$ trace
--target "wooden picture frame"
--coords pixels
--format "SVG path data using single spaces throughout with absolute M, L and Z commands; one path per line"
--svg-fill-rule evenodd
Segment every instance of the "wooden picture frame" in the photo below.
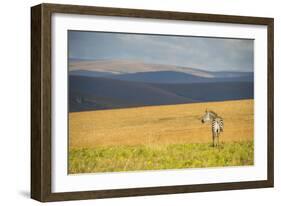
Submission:
M 273 50 L 274 22 L 272 18 L 220 15 L 192 13 L 160 11 L 112 8 L 84 6 L 49 4 L 41 4 L 31 8 L 31 198 L 44 202 L 55 201 L 75 200 L 101 198 L 123 197 L 134 196 L 198 192 L 228 190 L 258 188 L 273 187 L 274 181 L 274 142 L 273 138 L 274 132 L 274 111 Z M 52 165 L 51 140 L 52 130 L 51 126 L 52 116 L 51 100 L 52 96 L 51 90 L 52 84 L 51 77 L 51 50 L 52 44 L 51 33 L 52 25 L 51 18 L 54 13 L 72 14 L 81 15 L 91 15 L 121 17 L 154 19 L 177 20 L 199 22 L 209 22 L 254 25 L 263 25 L 267 27 L 267 87 L 267 138 L 267 176 L 266 180 L 235 182 L 209 184 L 177 185 L 151 187 L 103 190 L 70 192 L 62 192 L 56 193 L 52 192 Z

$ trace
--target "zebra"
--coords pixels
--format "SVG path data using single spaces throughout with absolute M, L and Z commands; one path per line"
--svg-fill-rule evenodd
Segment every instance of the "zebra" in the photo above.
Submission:
M 209 122 L 213 123 L 211 125 L 212 133 L 213 147 L 218 146 L 219 146 L 219 136 L 222 131 L 223 133 L 224 125 L 223 118 L 219 116 L 214 112 L 212 111 L 208 111 L 206 108 L 205 114 L 202 116 L 201 121 L 203 123 Z

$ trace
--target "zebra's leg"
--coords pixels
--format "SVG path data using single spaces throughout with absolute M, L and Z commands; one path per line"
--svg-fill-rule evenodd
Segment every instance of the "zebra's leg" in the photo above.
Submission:
M 213 147 L 217 146 L 216 145 L 216 135 L 214 130 L 213 132 Z
M 216 148 L 218 145 L 218 136 L 216 132 L 215 142 Z
M 218 143 L 219 139 L 219 133 L 217 131 L 215 137 L 215 143 L 217 148 L 219 145 L 219 141 Z

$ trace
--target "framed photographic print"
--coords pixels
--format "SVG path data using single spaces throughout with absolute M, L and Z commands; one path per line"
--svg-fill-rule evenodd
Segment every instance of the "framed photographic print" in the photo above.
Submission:
M 31 197 L 42 202 L 147 195 L 149 195 L 273 187 L 274 173 L 273 156 L 274 152 L 273 133 L 273 18 L 268 18 L 129 9 L 49 4 L 41 4 L 31 8 L 31 89 L 32 93 L 31 162 Z

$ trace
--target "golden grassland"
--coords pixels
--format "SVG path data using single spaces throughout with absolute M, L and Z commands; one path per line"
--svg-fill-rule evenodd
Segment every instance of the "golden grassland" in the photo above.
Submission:
M 210 124 L 201 124 L 200 117 L 204 114 L 205 109 L 212 110 L 219 114 L 224 120 L 224 131 L 220 138 L 221 141 L 226 142 L 252 140 L 253 136 L 253 100 L 242 100 L 238 101 L 232 101 L 175 105 L 163 106 L 153 106 L 125 109 L 103 110 L 98 111 L 69 113 L 69 138 L 70 148 L 91 148 L 101 146 L 126 145 L 152 144 L 191 143 L 206 143 L 211 141 L 211 135 Z
M 214 102 L 160 106 L 151 106 L 135 108 L 105 110 L 69 113 L 69 173 L 96 172 L 121 171 L 156 169 L 227 166 L 242 165 L 253 164 L 253 128 L 254 124 L 253 120 L 254 104 L 254 100 L 239 100 L 235 101 Z M 202 124 L 200 118 L 204 113 L 206 109 L 214 111 L 224 119 L 224 131 L 220 137 L 221 147 L 217 148 L 209 147 L 212 140 L 210 124 Z

